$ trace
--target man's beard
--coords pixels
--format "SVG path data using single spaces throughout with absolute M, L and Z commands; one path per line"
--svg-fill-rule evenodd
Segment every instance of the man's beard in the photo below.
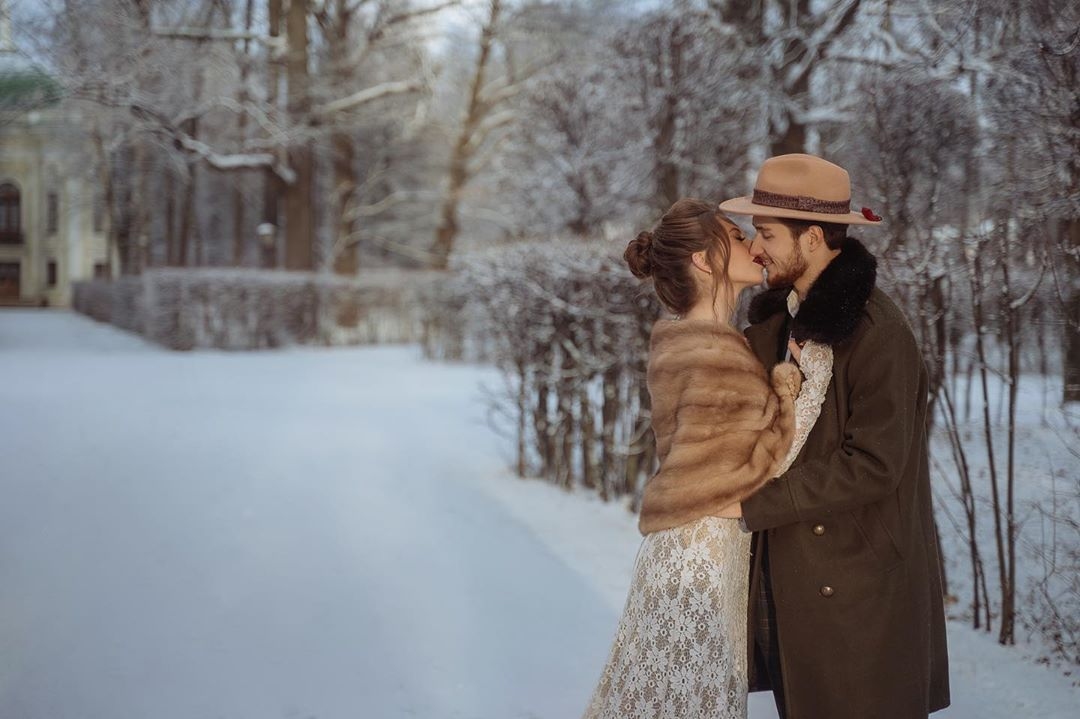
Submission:
M 808 269 L 808 264 L 797 242 L 794 245 L 794 252 L 788 263 L 781 267 L 774 257 L 772 264 L 768 271 L 767 284 L 769 288 L 792 286 Z

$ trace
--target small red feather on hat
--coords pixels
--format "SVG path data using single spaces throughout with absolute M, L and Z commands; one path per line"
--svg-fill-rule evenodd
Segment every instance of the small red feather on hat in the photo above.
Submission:
M 862 207 L 861 210 L 862 214 L 866 219 L 874 222 L 878 222 L 882 220 L 881 216 L 875 214 L 870 208 L 866 207 Z

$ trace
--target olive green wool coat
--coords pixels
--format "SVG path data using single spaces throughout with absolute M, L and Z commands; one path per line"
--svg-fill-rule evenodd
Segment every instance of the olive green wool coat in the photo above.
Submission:
M 829 343 L 834 349 L 834 374 L 816 424 L 792 468 L 743 503 L 744 521 L 750 530 L 765 534 L 788 719 L 915 719 L 947 706 L 950 700 L 941 576 L 929 481 L 926 424 L 928 382 L 926 368 L 910 326 L 896 304 L 875 285 L 876 262 L 860 242 L 850 239 L 814 284 L 793 320 L 788 317 L 785 300 L 790 288 L 768 290 L 753 299 L 746 335 L 754 352 L 769 370 L 780 358 L 789 327 L 794 339 Z M 751 561 L 750 641 L 751 691 L 771 689 L 766 674 L 753 660 L 762 553 L 755 551 Z

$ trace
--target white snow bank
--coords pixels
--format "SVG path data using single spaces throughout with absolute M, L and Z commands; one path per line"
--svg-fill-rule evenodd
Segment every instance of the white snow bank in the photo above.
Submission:
M 566 719 L 580 714 L 608 653 L 639 542 L 634 518 L 625 508 L 508 475 L 504 443 L 487 427 L 478 383 L 496 379 L 489 368 L 424 364 L 416 348 L 292 349 L 269 353 L 171 352 L 158 350 L 129 335 L 65 312 L 0 312 L 0 594 L 0 717 L 67 719 L 397 719 Z M 955 719 L 1073 716 L 1080 694 L 1066 678 L 956 624 L 950 628 L 955 707 L 937 716 Z M 754 695 L 752 719 L 774 717 L 769 695 Z
M 619 503 L 604 503 L 595 497 L 568 493 L 548 483 L 495 474 L 485 479 L 485 491 L 497 498 L 506 510 L 546 540 L 562 560 L 574 568 L 601 593 L 612 612 L 621 613 L 640 539 L 635 518 Z M 944 719 L 1012 719 L 1032 717 L 1063 719 L 1075 716 L 1076 707 L 1080 705 L 1080 689 L 1059 671 L 1036 665 L 1016 649 L 1002 647 L 991 638 L 973 631 L 963 622 L 949 622 L 950 665 L 953 696 L 953 706 L 932 716 Z M 770 693 L 751 695 L 751 719 L 773 719 L 776 715 Z

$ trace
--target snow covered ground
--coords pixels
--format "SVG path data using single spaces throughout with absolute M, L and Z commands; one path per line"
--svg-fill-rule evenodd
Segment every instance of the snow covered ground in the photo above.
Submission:
M 299 349 L 258 353 L 171 353 L 64 311 L 0 311 L 0 718 L 5 719 L 395 719 L 562 719 L 579 716 L 608 650 L 639 541 L 632 516 L 621 507 L 508 476 L 505 445 L 486 425 L 478 384 L 495 379 L 491 369 L 424 363 L 415 348 Z M 1072 716 L 1080 694 L 1066 678 L 956 624 L 951 630 L 955 707 L 936 716 L 955 719 Z M 768 696 L 754 696 L 752 718 L 775 717 Z

